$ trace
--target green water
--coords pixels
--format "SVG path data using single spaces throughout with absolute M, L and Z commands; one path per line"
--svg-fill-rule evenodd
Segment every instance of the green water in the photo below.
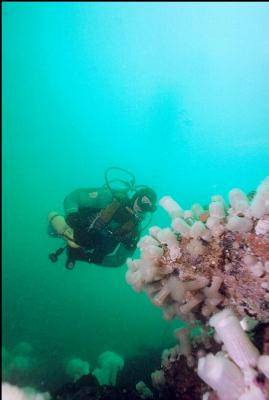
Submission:
M 77 188 L 103 185 L 105 168 L 115 165 L 130 170 L 136 175 L 137 183 L 151 185 L 160 197 L 169 194 L 186 209 L 196 202 L 207 203 L 213 194 L 222 194 L 227 200 L 227 192 L 235 186 L 250 192 L 269 172 L 269 3 L 113 3 L 4 2 L 2 7 L 3 59 L 3 138 L 2 165 L 3 205 L 2 209 L 3 259 L 3 344 L 8 350 L 21 340 L 32 343 L 44 377 L 60 368 L 65 357 L 78 356 L 94 364 L 101 351 L 112 350 L 127 358 L 151 348 L 161 349 L 175 344 L 172 333 L 179 322 L 164 322 L 160 310 L 153 306 L 145 295 L 135 293 L 125 281 L 126 266 L 116 269 L 107 269 L 79 262 L 73 272 L 64 269 L 64 256 L 54 265 L 47 256 L 62 243 L 47 236 L 47 213 L 53 209 L 62 211 L 62 202 L 66 194 Z M 167 227 L 169 220 L 162 208 L 157 210 L 151 224 Z

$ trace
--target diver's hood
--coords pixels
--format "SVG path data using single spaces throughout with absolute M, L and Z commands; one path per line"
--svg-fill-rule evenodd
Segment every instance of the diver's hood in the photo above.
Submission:
M 156 208 L 157 196 L 154 190 L 150 188 L 146 187 L 144 187 L 136 192 L 133 197 L 132 200 L 133 204 L 137 199 L 137 204 L 140 209 L 144 212 L 155 212 L 157 207 Z

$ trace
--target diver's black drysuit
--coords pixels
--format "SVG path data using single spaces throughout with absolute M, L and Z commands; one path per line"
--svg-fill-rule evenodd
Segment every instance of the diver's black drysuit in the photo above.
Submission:
M 105 186 L 101 188 L 78 189 L 69 194 L 64 200 L 64 208 L 66 216 L 66 222 L 74 230 L 74 241 L 82 247 L 77 248 L 67 247 L 68 265 L 72 268 L 75 260 L 79 260 L 97 264 L 102 266 L 113 267 L 121 266 L 125 262 L 127 258 L 132 256 L 136 248 L 136 245 L 139 239 L 142 217 L 135 214 L 132 210 L 132 206 L 129 198 L 125 195 L 118 196 L 114 198 L 111 193 Z

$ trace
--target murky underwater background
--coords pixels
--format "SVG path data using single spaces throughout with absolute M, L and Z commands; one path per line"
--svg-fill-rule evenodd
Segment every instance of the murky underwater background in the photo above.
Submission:
M 48 389 L 64 382 L 63 362 L 66 358 L 76 356 L 87 360 L 94 365 L 99 354 L 106 350 L 114 351 L 126 358 L 154 349 L 157 353 L 174 343 L 173 329 L 181 323 L 164 321 L 160 310 L 153 306 L 144 294 L 135 294 L 125 280 L 126 266 L 114 270 L 78 262 L 73 272 L 64 269 L 65 255 L 54 265 L 47 256 L 63 243 L 46 235 L 47 215 L 50 210 L 62 210 L 62 202 L 66 194 L 77 188 L 103 185 L 105 168 L 112 166 L 125 168 L 136 174 L 136 184 L 147 184 L 156 190 L 159 198 L 169 194 L 186 209 L 196 202 L 207 204 L 212 194 L 221 194 L 227 199 L 228 190 L 238 187 L 247 192 L 255 188 L 269 172 L 269 3 L 161 3 L 3 2 L 3 96 L 3 180 L 2 230 L 3 234 L 3 317 L 3 346 L 10 351 L 19 341 L 30 342 L 35 351 L 36 367 L 30 382 Z M 169 218 L 160 207 L 152 219 L 152 225 L 168 226 Z

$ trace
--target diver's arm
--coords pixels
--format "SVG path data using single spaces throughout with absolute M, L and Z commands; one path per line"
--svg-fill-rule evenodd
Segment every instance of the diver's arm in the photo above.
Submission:
M 61 215 L 54 211 L 53 211 L 49 213 L 48 218 L 49 222 L 55 231 L 64 238 L 69 246 L 75 248 L 80 247 L 74 240 L 74 234 L 73 230 L 66 222 L 65 218 Z
M 82 188 L 74 191 L 65 197 L 64 202 L 64 208 L 66 215 L 78 212 L 80 208 L 103 208 L 107 206 L 112 200 L 112 195 L 110 191 L 104 188 L 96 188 L 98 189 L 90 188 Z
M 65 197 L 64 202 L 64 209 L 66 214 L 69 215 L 69 214 L 78 212 L 79 210 L 81 200 L 80 200 L 82 189 L 77 189 Z
M 120 243 L 114 252 L 108 255 L 106 255 L 102 261 L 101 265 L 105 267 L 119 267 L 123 265 L 126 261 L 128 257 L 132 257 L 136 249 L 136 248 L 129 250 L 121 243 Z
M 73 229 L 83 226 L 84 221 L 86 217 L 80 212 L 84 209 L 101 209 L 106 207 L 112 200 L 112 194 L 108 189 L 104 188 L 96 188 L 98 189 L 90 188 L 82 188 L 74 191 L 65 197 L 64 202 L 64 208 L 66 216 L 66 221 L 69 226 Z

